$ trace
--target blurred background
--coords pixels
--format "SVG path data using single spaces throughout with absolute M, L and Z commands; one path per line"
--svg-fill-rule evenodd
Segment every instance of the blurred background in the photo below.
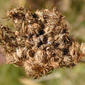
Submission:
M 64 15 L 66 20 L 69 22 L 70 30 L 71 35 L 79 42 L 82 43 L 80 42 L 85 42 L 85 0 L 0 0 L 0 24 L 2 24 L 7 25 L 12 27 L 12 24 L 6 19 L 7 11 L 13 8 L 18 7 L 26 7 L 24 8 L 29 9 L 33 11 L 34 11 L 38 9 L 42 9 L 47 8 L 51 10 L 52 9 L 55 7 L 60 11 L 61 11 L 63 15 Z M 85 64 L 79 63 L 78 65 L 72 68 L 61 68 L 54 71 L 46 77 L 44 77 L 38 80 L 33 80 L 26 77 L 23 71 L 24 70 L 13 65 L 1 65 L 0 68 L 0 85 L 85 85 Z M 0 61 L 1 63 L 1 59 Z

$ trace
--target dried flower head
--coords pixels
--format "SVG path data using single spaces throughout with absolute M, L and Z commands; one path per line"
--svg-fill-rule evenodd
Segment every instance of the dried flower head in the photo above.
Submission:
M 49 9 L 42 10 L 38 10 L 35 12 L 34 13 L 28 10 L 28 11 L 22 8 L 17 8 L 19 9 L 14 9 L 8 12 L 8 15 L 10 19 L 14 22 L 14 27 L 15 25 L 16 31 L 14 32 L 12 32 L 8 27 L 0 26 L 0 43 L 3 47 L 6 53 L 7 61 L 8 65 L 9 64 L 13 63 L 18 65 L 24 67 L 27 74 L 27 75 L 32 77 L 37 78 L 41 76 L 45 75 L 50 71 L 59 67 L 64 67 L 62 66 L 70 67 L 76 64 L 80 58 L 79 49 L 79 45 L 69 34 L 69 29 L 65 21 L 63 16 L 59 12 L 54 9 L 51 11 L 47 10 Z

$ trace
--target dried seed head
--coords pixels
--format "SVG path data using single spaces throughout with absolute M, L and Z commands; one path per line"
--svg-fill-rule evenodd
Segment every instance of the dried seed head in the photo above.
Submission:
M 69 35 L 69 29 L 65 21 L 63 16 L 57 11 L 53 9 L 54 10 L 50 11 L 47 9 L 39 11 L 39 10 L 34 13 L 33 13 L 30 11 L 26 11 L 25 9 L 19 8 L 20 9 L 16 9 L 9 11 L 9 15 L 10 19 L 12 19 L 14 23 L 15 28 L 16 26 L 16 30 L 17 31 L 13 32 L 6 27 L 4 27 L 0 26 L 0 42 L 3 46 L 4 50 L 5 48 L 7 58 L 9 58 L 10 59 L 6 61 L 9 63 L 16 63 L 17 65 L 21 65 L 24 67 L 27 74 L 29 76 L 36 78 L 44 75 L 48 73 L 49 71 L 59 67 L 63 67 L 64 66 L 69 67 L 75 65 L 78 61 L 80 56 L 79 55 L 79 46 L 77 42 Z M 5 30 L 5 34 L 4 32 Z

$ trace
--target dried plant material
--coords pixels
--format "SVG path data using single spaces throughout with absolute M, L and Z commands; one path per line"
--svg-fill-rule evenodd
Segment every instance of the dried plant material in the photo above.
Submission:
M 5 64 L 6 60 L 5 54 L 2 48 L 0 46 L 0 65 L 3 64 Z
M 48 74 L 50 71 L 59 67 L 64 67 L 62 66 L 70 67 L 76 64 L 80 58 L 79 49 L 79 45 L 69 34 L 69 29 L 65 21 L 63 16 L 55 9 L 54 8 L 51 12 L 47 9 L 39 11 L 39 10 L 33 13 L 32 12 L 28 10 L 28 11 L 22 8 L 18 8 L 20 9 L 14 9 L 8 12 L 8 15 L 10 19 L 14 22 L 14 27 L 15 25 L 16 31 L 14 32 L 12 32 L 8 27 L 0 26 L 0 43 L 3 47 L 6 53 L 7 63 L 9 64 L 13 63 L 18 65 L 24 67 L 25 70 L 28 76 L 35 78 L 39 78 L 41 76 Z
M 85 43 L 82 43 L 80 49 L 83 55 L 85 55 Z

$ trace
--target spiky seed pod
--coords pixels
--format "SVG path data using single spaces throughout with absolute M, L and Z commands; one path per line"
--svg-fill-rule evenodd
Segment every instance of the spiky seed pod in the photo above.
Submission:
M 25 71 L 26 71 L 27 75 L 32 77 L 37 78 L 41 76 L 45 75 L 50 71 L 59 67 L 64 67 L 62 66 L 70 67 L 76 64 L 78 61 L 80 57 L 79 50 L 79 46 L 77 42 L 69 35 L 69 29 L 65 21 L 63 16 L 59 12 L 54 9 L 51 11 L 47 10 L 49 9 L 41 10 L 42 11 L 38 10 L 37 11 L 33 13 L 31 11 L 27 11 L 24 9 L 20 8 L 18 9 L 14 9 L 10 11 L 9 11 L 8 15 L 10 19 L 14 22 L 14 26 L 15 26 L 16 30 L 15 32 L 11 32 L 8 27 L 6 27 L 0 26 L 0 42 L 2 45 L 6 53 L 7 61 L 7 63 L 14 63 L 20 66 L 24 67 Z

